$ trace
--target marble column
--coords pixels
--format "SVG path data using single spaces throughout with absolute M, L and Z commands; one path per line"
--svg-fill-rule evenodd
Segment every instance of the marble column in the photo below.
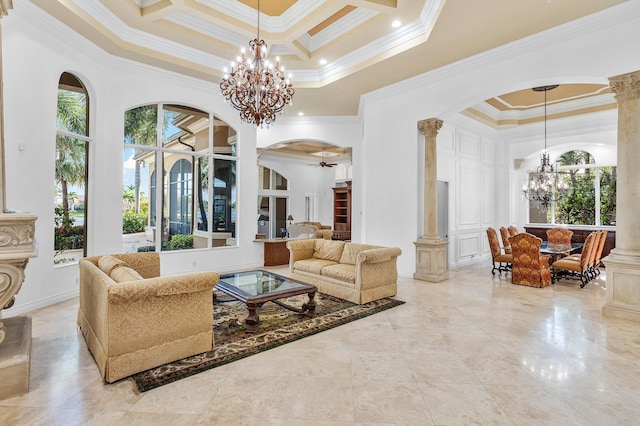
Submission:
M 602 311 L 604 315 L 636 321 L 640 322 L 640 221 L 637 216 L 640 209 L 640 71 L 609 78 L 610 85 L 616 97 L 618 105 L 617 175 L 616 246 L 603 261 L 606 267 L 606 300 Z
M 415 279 L 432 282 L 439 282 L 448 279 L 448 272 L 446 268 L 447 260 L 447 249 L 448 243 L 438 235 L 437 218 L 438 213 L 437 206 L 437 153 L 436 136 L 443 123 L 441 119 L 431 118 L 417 122 L 418 126 L 425 139 L 424 184 L 424 193 L 423 197 L 424 207 L 424 234 L 414 243 L 416 247 L 416 271 L 413 275 Z

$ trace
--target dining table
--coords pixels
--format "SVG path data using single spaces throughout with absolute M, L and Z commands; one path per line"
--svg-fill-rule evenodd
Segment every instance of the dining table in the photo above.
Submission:
M 546 241 L 542 241 L 540 248 L 540 253 L 545 254 L 551 255 L 552 259 L 559 257 L 563 255 L 568 255 L 582 248 L 585 245 L 582 243 L 572 243 L 568 244 L 564 243 L 549 243 Z
M 543 254 L 550 255 L 550 261 L 549 263 L 551 267 L 554 262 L 562 257 L 563 257 L 581 249 L 585 245 L 582 243 L 549 243 L 546 241 L 542 241 L 540 248 L 540 253 Z M 552 273 L 552 277 L 556 275 Z M 552 278 L 552 282 L 556 281 Z

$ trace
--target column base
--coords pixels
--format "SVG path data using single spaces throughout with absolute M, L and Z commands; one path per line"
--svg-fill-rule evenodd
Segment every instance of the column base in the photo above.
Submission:
M 606 316 L 640 322 L 640 252 L 628 250 L 613 249 L 609 255 L 603 261 L 606 267 L 606 299 L 605 304 L 602 309 L 602 314 Z
M 5 340 L 0 345 L 0 384 L 0 399 L 4 399 L 29 393 L 30 365 L 31 348 L 32 338 L 31 317 L 25 316 L 20 316 L 0 320 L 4 323 L 6 330 Z
M 416 271 L 413 276 L 414 279 L 431 282 L 440 282 L 448 279 L 448 272 L 446 268 L 447 262 L 447 251 L 448 243 L 439 237 L 421 237 L 414 243 L 416 246 Z

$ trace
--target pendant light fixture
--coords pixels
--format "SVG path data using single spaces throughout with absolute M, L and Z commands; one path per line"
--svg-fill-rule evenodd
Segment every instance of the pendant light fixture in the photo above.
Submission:
M 261 127 L 273 125 L 277 113 L 283 114 L 286 105 L 292 105 L 292 98 L 295 92 L 291 82 L 292 76 L 285 77 L 284 67 L 279 64 L 278 56 L 274 65 L 267 59 L 267 45 L 264 40 L 260 39 L 260 1 L 258 1 L 257 37 L 249 43 L 251 51 L 250 57 L 246 57 L 244 47 L 237 59 L 237 63 L 232 61 L 230 73 L 225 67 L 223 80 L 220 84 L 221 93 L 230 103 L 232 107 L 239 111 L 241 120 L 246 123 Z
M 559 175 L 557 168 L 550 164 L 549 155 L 547 151 L 547 92 L 558 87 L 557 83 L 556 85 L 551 85 L 536 87 L 531 89 L 536 92 L 544 92 L 544 150 L 541 156 L 541 163 L 534 172 L 529 172 L 528 181 L 523 186 L 522 190 L 524 195 L 528 200 L 536 202 L 545 207 L 551 203 L 559 200 L 565 197 L 568 191 L 568 185 Z

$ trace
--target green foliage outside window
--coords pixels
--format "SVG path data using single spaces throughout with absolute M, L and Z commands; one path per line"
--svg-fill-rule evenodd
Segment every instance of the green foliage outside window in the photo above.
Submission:
M 605 167 L 600 169 L 600 205 L 601 209 L 600 211 L 601 225 L 615 226 L 616 222 L 616 184 L 617 176 L 615 167 Z
M 589 225 L 615 225 L 616 207 L 616 167 L 586 167 L 566 170 L 562 172 L 563 177 L 568 184 L 570 189 L 566 197 L 555 203 L 555 224 Z M 585 151 L 569 151 L 560 156 L 558 160 L 558 165 L 563 166 L 595 164 L 592 155 Z M 599 174 L 600 197 L 598 201 L 596 198 L 596 180 Z M 600 203 L 600 223 L 596 223 L 596 204 Z M 551 211 L 547 209 L 547 222 L 551 224 Z

